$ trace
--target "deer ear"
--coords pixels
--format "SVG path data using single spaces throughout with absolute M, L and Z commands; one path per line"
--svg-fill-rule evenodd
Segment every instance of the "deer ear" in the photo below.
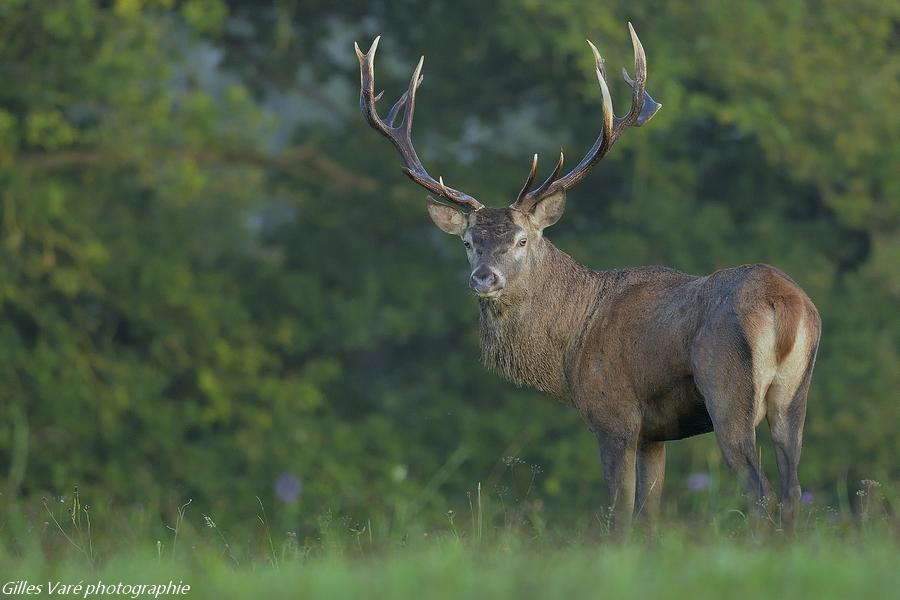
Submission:
M 443 231 L 449 234 L 456 235 L 462 235 L 466 228 L 467 222 L 466 214 L 448 205 L 437 202 L 432 197 L 427 196 L 427 208 L 430 216 L 435 225 Z
M 560 219 L 564 211 L 566 200 L 566 194 L 564 190 L 560 190 L 550 195 L 543 198 L 531 209 L 530 214 L 535 225 L 541 230 L 554 224 Z

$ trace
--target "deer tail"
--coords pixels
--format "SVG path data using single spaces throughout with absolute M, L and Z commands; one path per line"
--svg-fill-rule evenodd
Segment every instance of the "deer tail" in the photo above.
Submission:
M 785 297 L 774 298 L 773 305 L 775 316 L 775 341 L 776 363 L 780 364 L 791 351 L 794 346 L 798 328 L 805 308 L 802 299 L 790 296 Z

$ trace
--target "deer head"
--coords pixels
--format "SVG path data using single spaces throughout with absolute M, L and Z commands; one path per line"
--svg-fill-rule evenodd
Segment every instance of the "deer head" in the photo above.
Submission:
M 469 283 L 472 290 L 481 297 L 491 299 L 527 287 L 529 272 L 539 264 L 546 248 L 542 231 L 557 222 L 563 213 L 567 191 L 585 177 L 592 167 L 600 161 L 627 127 L 643 125 L 651 119 L 661 107 L 645 91 L 647 71 L 644 50 L 630 22 L 629 24 L 635 59 L 635 78 L 631 78 L 624 67 L 621 74 L 632 90 L 631 108 L 624 117 L 614 116 L 604 61 L 595 46 L 587 41 L 594 55 L 596 72 L 602 95 L 602 125 L 600 133 L 591 148 L 572 170 L 561 176 L 564 160 L 562 150 L 556 166 L 547 178 L 533 190 L 539 155 L 534 155 L 529 174 L 515 202 L 505 208 L 489 208 L 467 194 L 445 185 L 441 176 L 436 180 L 427 173 L 417 155 L 410 139 L 416 92 L 423 80 L 422 71 L 424 56 L 420 58 L 406 91 L 392 107 L 385 118 L 380 118 L 375 105 L 382 95 L 374 93 L 374 57 L 380 37 L 376 38 L 366 54 L 355 43 L 355 50 L 360 63 L 361 83 L 360 107 L 369 124 L 377 131 L 389 139 L 399 152 L 405 164 L 403 171 L 408 177 L 440 198 L 443 202 L 427 197 L 427 208 L 432 220 L 442 231 L 461 237 L 471 268 Z M 402 111 L 399 123 L 395 124 Z

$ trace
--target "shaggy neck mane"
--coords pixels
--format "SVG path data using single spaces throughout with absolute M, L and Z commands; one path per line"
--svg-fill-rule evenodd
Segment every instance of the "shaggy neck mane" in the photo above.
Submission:
M 572 352 L 580 343 L 584 332 L 599 300 L 601 284 L 600 274 L 585 267 L 557 248 L 548 240 L 541 238 L 542 248 L 532 254 L 527 289 L 510 290 L 497 299 L 480 299 L 480 331 L 482 359 L 486 366 L 518 385 L 528 385 L 560 399 L 566 398 L 569 388 L 566 375 Z

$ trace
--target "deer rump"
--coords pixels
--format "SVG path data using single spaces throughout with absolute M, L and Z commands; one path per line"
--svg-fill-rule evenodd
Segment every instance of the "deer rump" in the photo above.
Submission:
M 756 264 L 722 270 L 700 278 L 662 267 L 648 267 L 618 271 L 623 281 L 608 285 L 602 300 L 577 349 L 567 379 L 572 382 L 571 397 L 596 397 L 597 391 L 586 394 L 577 389 L 581 381 L 605 387 L 601 395 L 610 400 L 619 395 L 623 403 L 639 402 L 641 416 L 640 435 L 643 440 L 660 441 L 677 440 L 713 431 L 711 412 L 720 403 L 740 404 L 735 408 L 753 428 L 766 416 L 789 410 L 795 395 L 810 377 L 819 335 L 818 315 L 810 300 L 788 276 L 770 265 Z M 723 397 L 714 390 L 742 388 L 747 392 Z M 591 407 L 578 407 L 584 412 L 592 412 Z

